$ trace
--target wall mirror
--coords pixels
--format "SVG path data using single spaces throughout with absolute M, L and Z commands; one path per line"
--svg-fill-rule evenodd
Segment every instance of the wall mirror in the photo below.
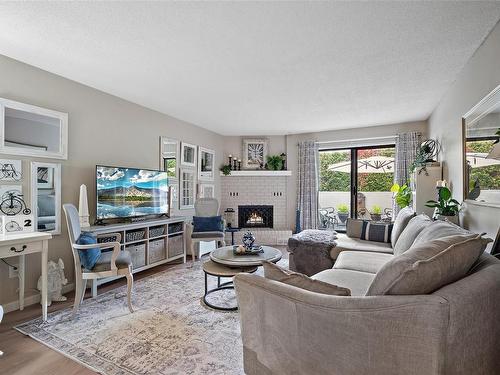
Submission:
M 195 194 L 196 185 L 195 176 L 195 171 L 188 169 L 181 169 L 180 174 L 180 203 L 179 207 L 182 211 L 182 209 L 190 209 L 194 208 Z
M 61 234 L 61 165 L 54 163 L 31 162 L 31 199 L 32 213 L 34 217 L 34 223 L 37 231 L 46 232 L 57 234 Z
M 68 114 L 51 110 L 2 98 L 0 98 L 0 153 L 37 157 L 67 159 L 68 127 Z
M 485 204 L 500 207 L 500 86 L 498 86 L 467 113 L 462 119 L 463 127 L 464 199 L 469 202 Z
M 181 146 L 181 165 L 188 167 L 195 167 L 196 165 L 196 146 L 182 141 Z
M 178 164 L 178 157 L 179 143 L 177 140 L 161 136 L 160 139 L 160 170 L 166 171 L 169 178 L 169 183 L 175 182 L 170 180 L 176 180 L 177 176 Z

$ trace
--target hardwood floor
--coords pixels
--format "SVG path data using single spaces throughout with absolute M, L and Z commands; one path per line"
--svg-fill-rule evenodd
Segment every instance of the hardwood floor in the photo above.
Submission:
M 56 375 L 60 374 L 69 375 L 93 375 L 95 372 L 40 343 L 16 331 L 13 327 L 21 323 L 35 318 L 41 315 L 41 309 L 40 304 L 28 306 L 22 311 L 16 311 L 6 314 L 0 324 L 0 350 L 5 353 L 0 358 L 0 375 Z M 134 275 L 136 281 L 155 273 L 171 269 L 175 264 L 161 265 Z M 66 294 L 68 300 L 64 302 L 57 302 L 48 308 L 48 313 L 72 306 L 74 299 L 74 292 Z M 101 286 L 97 289 L 99 294 L 126 284 L 126 279 L 123 278 Z M 283 258 L 288 260 L 288 254 L 285 246 L 274 246 L 283 252 Z M 89 288 L 85 297 L 91 297 Z M 206 260 L 208 256 L 203 256 L 201 260 Z

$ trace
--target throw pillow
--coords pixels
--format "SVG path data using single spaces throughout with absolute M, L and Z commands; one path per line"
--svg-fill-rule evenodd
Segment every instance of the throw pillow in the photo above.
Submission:
M 224 230 L 223 225 L 223 221 L 222 216 L 217 216 L 205 217 L 193 216 L 193 232 L 223 232 Z
M 393 229 L 393 224 L 389 223 L 377 223 L 370 221 L 364 221 L 362 227 L 362 231 L 360 239 L 378 242 L 382 242 L 389 243 L 391 238 L 391 233 Z
M 360 238 L 362 233 L 363 224 L 364 220 L 360 219 L 355 219 L 349 218 L 347 219 L 346 228 L 346 233 L 348 237 L 353 238 Z
M 97 261 L 101 254 L 101 249 L 98 247 L 85 250 L 78 250 L 81 265 L 87 270 L 91 270 L 95 265 Z M 77 244 L 82 245 L 97 244 L 97 240 L 95 236 L 91 233 L 87 233 L 83 232 L 85 233 L 81 233 L 76 242 Z
M 393 247 L 394 247 L 398 239 L 402 232 L 406 227 L 411 219 L 416 215 L 413 209 L 409 205 L 399 211 L 393 224 L 393 228 L 391 236 L 391 243 Z
M 341 287 L 321 281 L 312 279 L 303 274 L 283 269 L 275 264 L 267 261 L 263 261 L 264 274 L 266 278 L 277 281 L 316 293 L 331 295 L 346 296 L 352 295 L 349 289 Z
M 418 235 L 422 231 L 428 226 L 432 224 L 432 220 L 428 216 L 424 214 L 420 214 L 411 219 L 398 238 L 397 242 L 393 247 L 395 256 L 403 254 L 406 251 L 412 246 L 415 240 Z
M 395 257 L 384 265 L 377 273 L 368 290 L 366 295 L 416 295 L 429 294 L 442 287 L 458 280 L 465 276 L 483 252 L 488 242 L 479 235 L 455 235 L 415 245 L 403 254 Z
M 427 227 L 418 234 L 414 242 L 415 245 L 433 240 L 455 235 L 469 235 L 473 233 L 462 228 L 450 222 L 443 221 L 437 220 L 438 221 L 433 221 L 431 225 Z

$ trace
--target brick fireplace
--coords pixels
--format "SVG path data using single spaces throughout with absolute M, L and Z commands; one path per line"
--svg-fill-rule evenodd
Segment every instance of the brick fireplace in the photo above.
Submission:
M 281 175 L 273 175 L 267 171 L 268 175 L 255 175 L 249 176 L 233 174 L 229 176 L 221 176 L 221 214 L 228 208 L 234 209 L 235 217 L 238 221 L 237 225 L 241 228 L 251 230 L 256 237 L 258 243 L 273 245 L 286 243 L 291 234 L 287 212 L 287 176 Z M 245 230 L 235 233 L 235 241 L 240 242 Z

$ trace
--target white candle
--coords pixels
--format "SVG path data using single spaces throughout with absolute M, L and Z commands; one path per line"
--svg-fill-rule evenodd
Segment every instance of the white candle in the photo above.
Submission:
M 228 154 L 230 155 L 227 157 L 232 158 L 232 154 Z

